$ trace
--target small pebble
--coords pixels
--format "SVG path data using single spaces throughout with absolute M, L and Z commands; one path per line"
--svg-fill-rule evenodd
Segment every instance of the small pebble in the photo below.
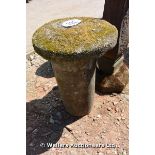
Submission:
M 34 128 L 33 133 L 35 133 L 39 130 L 37 129 L 35 129 Z
M 127 155 L 126 151 L 124 150 L 121 155 Z
M 29 58 L 31 62 L 34 58 L 34 55 L 30 55 Z
M 117 121 L 117 122 L 114 123 L 117 125 L 121 124 Z
M 125 94 L 125 91 L 122 91 L 121 94 Z
M 110 96 L 110 97 L 117 96 L 117 93 L 112 93 Z
M 105 136 L 101 135 L 101 139 L 104 139 L 104 137 Z
M 121 112 L 124 113 L 124 109 L 122 109 Z M 122 115 L 123 115 L 123 114 L 122 113 Z
M 93 118 L 93 122 L 94 121 L 97 119 Z
M 123 113 L 122 115 L 121 113 L 121 117 L 124 117 Z
M 111 111 L 111 108 L 109 107 L 106 109 L 109 111 Z
M 124 120 L 127 118 L 123 117 L 120 119 Z
M 115 112 L 119 112 L 119 108 L 117 106 L 115 109 Z
M 116 138 L 117 141 L 121 140 L 121 138 Z
M 85 133 L 86 135 L 90 135 L 89 134 L 86 130 Z
M 101 118 L 101 115 L 97 115 L 97 118 Z
M 117 120 L 120 121 L 121 119 L 121 117 L 117 117 Z
M 114 106 L 118 104 L 118 102 L 113 102 L 113 104 Z
M 52 115 L 50 118 L 50 123 L 54 124 L 54 121 Z
M 59 101 L 59 98 L 55 98 L 55 101 Z

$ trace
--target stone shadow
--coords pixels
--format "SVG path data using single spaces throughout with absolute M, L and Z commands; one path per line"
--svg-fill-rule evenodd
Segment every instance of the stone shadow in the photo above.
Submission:
M 51 62 L 49 61 L 48 61 L 44 63 L 37 69 L 35 74 L 38 76 L 40 76 L 46 78 L 50 78 L 54 77 L 54 73 Z
M 60 99 L 58 87 L 54 87 L 46 96 L 41 99 L 38 99 L 27 102 L 26 107 L 26 154 L 29 155 L 37 155 L 42 153 L 51 148 L 47 146 L 47 143 L 51 143 L 53 144 L 57 143 L 61 136 L 64 128 L 67 125 L 72 123 L 80 118 L 81 117 L 76 117 L 72 116 L 68 113 L 66 111 L 62 103 L 62 100 Z

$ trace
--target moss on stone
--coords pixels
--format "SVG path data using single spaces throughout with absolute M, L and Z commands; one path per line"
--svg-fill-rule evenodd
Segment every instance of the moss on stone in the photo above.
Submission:
M 47 23 L 38 29 L 34 34 L 32 40 L 33 46 L 36 48 L 34 49 L 41 50 L 37 53 L 43 55 L 41 51 L 50 52 L 49 54 L 55 55 L 73 55 L 81 53 L 87 53 L 110 46 L 111 43 L 112 44 L 116 43 L 118 33 L 116 27 L 112 25 L 104 20 L 96 19 L 98 18 L 84 17 L 74 17 L 70 18 L 66 18 L 54 20 L 48 23 Z M 82 21 L 79 24 L 69 28 L 66 28 L 61 25 L 64 21 L 70 20 L 71 19 L 79 19 Z

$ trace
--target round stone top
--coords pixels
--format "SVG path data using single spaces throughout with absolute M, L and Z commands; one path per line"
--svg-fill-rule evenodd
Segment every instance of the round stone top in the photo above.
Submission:
M 109 50 L 115 46 L 117 42 L 118 31 L 117 31 L 116 27 L 107 22 L 107 21 L 95 18 L 87 17 L 74 17 L 70 18 L 66 18 L 54 20 L 49 22 L 45 24 L 37 30 L 36 31 L 33 36 L 32 40 L 33 46 L 36 52 L 40 55 L 46 59 L 51 59 L 51 57 L 58 56 L 62 57 L 67 56 L 67 57 L 76 56 L 85 56 L 94 55 L 94 56 L 99 54 L 104 53 L 108 50 Z

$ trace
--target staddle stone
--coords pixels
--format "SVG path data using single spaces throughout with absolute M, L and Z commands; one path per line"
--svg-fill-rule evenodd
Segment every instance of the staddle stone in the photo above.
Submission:
M 96 59 L 110 49 L 111 49 L 116 45 L 118 33 L 116 27 L 105 21 L 96 18 L 86 17 L 74 17 L 70 18 L 57 19 L 52 21 L 45 24 L 36 31 L 33 36 L 32 40 L 35 51 L 44 58 L 52 62 L 54 73 L 60 89 L 60 94 L 65 106 L 66 110 L 71 114 L 77 116 L 81 116 L 85 115 L 89 113 L 92 106 L 94 93 L 95 89 L 95 77 Z

